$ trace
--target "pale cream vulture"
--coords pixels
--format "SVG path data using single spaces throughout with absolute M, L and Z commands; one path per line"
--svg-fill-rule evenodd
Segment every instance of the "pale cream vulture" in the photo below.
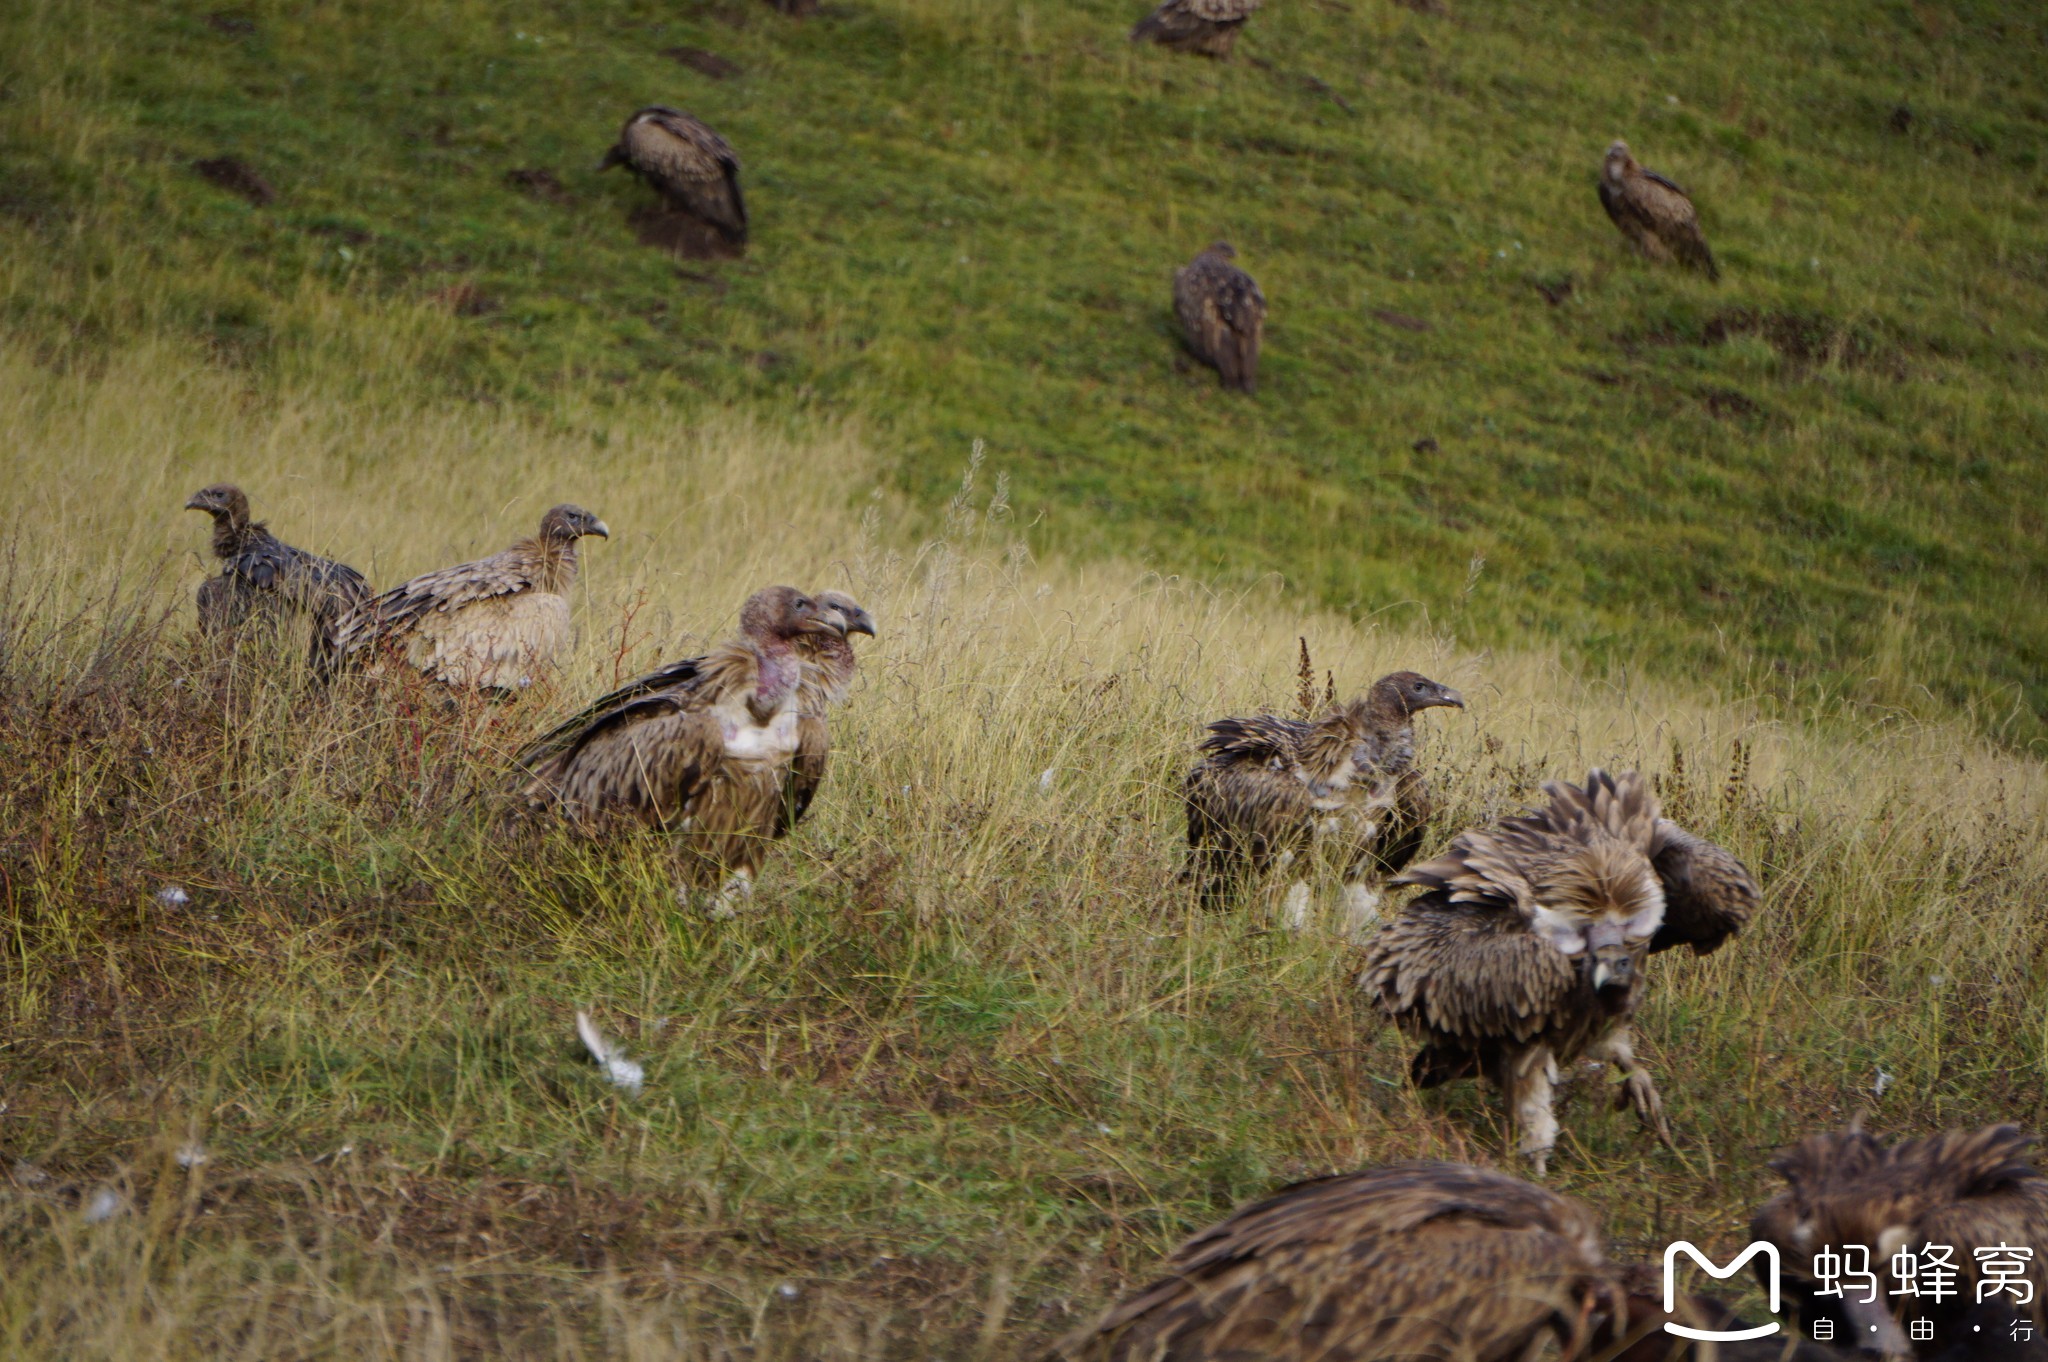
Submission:
M 1717 281 L 1719 268 L 1704 238 L 1692 201 L 1684 190 L 1663 175 L 1644 169 L 1635 161 L 1626 142 L 1617 140 L 1606 151 L 1599 186 L 1600 201 L 1617 228 L 1647 258 L 1661 261 L 1675 259 Z
M 544 514 L 537 534 L 485 559 L 426 573 L 359 605 L 343 618 L 336 634 L 340 661 L 378 670 L 395 661 L 449 686 L 499 690 L 523 689 L 546 674 L 574 642 L 568 594 L 578 574 L 577 540 L 587 535 L 609 537 L 605 523 L 574 505 L 559 505 Z
M 748 216 L 740 185 L 740 161 L 730 144 L 693 115 L 665 106 L 650 106 L 637 111 L 623 125 L 617 143 L 607 152 L 599 170 L 623 164 L 655 188 L 671 207 L 711 225 L 731 243 L 743 244 L 748 234 Z
M 1257 371 L 1267 305 L 1261 290 L 1247 273 L 1231 263 L 1236 253 L 1230 243 L 1219 241 L 1199 253 L 1189 265 L 1177 271 L 1173 279 L 1175 311 L 1191 353 L 1218 371 L 1223 386 L 1250 394 L 1256 391 Z
M 1128 36 L 1132 42 L 1150 41 L 1174 50 L 1222 58 L 1227 56 L 1249 16 L 1260 7 L 1261 0 L 1164 0 L 1155 10 L 1136 24 Z

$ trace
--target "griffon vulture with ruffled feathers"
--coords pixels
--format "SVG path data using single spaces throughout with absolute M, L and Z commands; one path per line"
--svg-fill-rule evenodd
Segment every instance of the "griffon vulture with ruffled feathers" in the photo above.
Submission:
M 1267 306 L 1259 287 L 1245 271 L 1231 263 L 1237 253 L 1228 242 L 1218 241 L 1198 254 L 1190 264 L 1174 273 L 1174 305 L 1185 340 L 1192 354 L 1219 372 L 1222 386 L 1250 394 L 1256 391 L 1257 368 Z
M 1645 169 L 1635 161 L 1625 141 L 1616 140 L 1607 150 L 1599 183 L 1600 201 L 1615 225 L 1644 256 L 1653 260 L 1676 260 L 1707 275 L 1710 280 L 1719 280 L 1718 266 L 1702 234 L 1694 207 L 1686 191 L 1665 176 Z
M 808 666 L 798 649 L 809 636 L 845 636 L 843 616 L 793 587 L 778 586 L 755 593 L 740 611 L 740 636 L 701 655 L 669 664 L 612 692 L 534 741 L 519 756 L 521 801 L 530 812 L 552 811 L 595 834 L 635 825 L 665 831 L 678 840 L 680 897 L 687 904 L 694 888 L 717 883 L 704 906 L 713 917 L 730 917 L 746 899 L 785 813 L 792 761 L 800 745 L 799 693 Z
M 1150 41 L 1177 51 L 1191 52 L 1216 58 L 1226 57 L 1251 13 L 1260 7 L 1261 0 L 1164 0 L 1155 10 L 1134 26 L 1129 36 L 1131 42 Z
M 815 603 L 839 622 L 841 632 L 821 631 L 800 634 L 792 643 L 804 666 L 797 693 L 798 743 L 790 768 L 776 834 L 787 834 L 805 817 L 828 770 L 830 752 L 829 711 L 845 701 L 855 675 L 856 659 L 849 637 L 855 632 L 874 637 L 874 623 L 868 612 L 844 592 L 828 591 L 816 594 Z
M 650 106 L 637 111 L 623 125 L 617 143 L 606 153 L 599 170 L 623 164 L 656 189 L 671 208 L 685 212 L 717 229 L 726 240 L 736 245 L 746 242 L 748 217 L 740 185 L 740 161 L 732 147 L 718 134 L 692 115 L 664 106 Z
M 1184 780 L 1190 854 L 1187 877 L 1196 880 L 1205 902 L 1215 906 L 1242 879 L 1275 868 L 1290 869 L 1312 849 L 1333 851 L 1342 864 L 1347 935 L 1358 938 L 1377 921 L 1379 879 L 1407 864 L 1417 852 L 1434 803 L 1426 780 L 1414 767 L 1414 714 L 1431 707 L 1464 707 L 1458 692 L 1410 670 L 1382 676 L 1364 695 L 1312 721 L 1266 715 L 1213 722 L 1200 748 L 1206 754 Z M 1284 921 L 1294 931 L 1307 927 L 1313 890 L 1306 878 L 1297 878 L 1286 894 Z
M 334 631 L 343 614 L 370 596 L 368 582 L 353 568 L 282 543 L 262 522 L 251 522 L 248 499 L 240 488 L 223 482 L 197 491 L 185 504 L 186 509 L 206 511 L 213 517 L 212 547 L 222 570 L 202 583 L 197 592 L 198 620 L 202 634 L 231 634 L 253 618 L 310 617 L 312 634 L 310 657 L 318 662 L 334 647 Z
M 1964 1358 L 1991 1355 L 1971 1348 L 1989 1334 L 2000 1356 L 2020 1357 L 2039 1350 L 2013 1347 L 2010 1326 L 2015 1316 L 2030 1316 L 2038 1337 L 2048 1325 L 2042 1306 L 2048 1297 L 2048 1185 L 2029 1150 L 2034 1140 L 2010 1124 L 1970 1131 L 1958 1130 L 1888 1146 L 1858 1129 L 1811 1136 L 1771 1162 L 1788 1186 L 1756 1212 L 1750 1237 L 1778 1246 L 1788 1307 L 1808 1333 L 1816 1319 L 1832 1319 L 1842 1336 L 1895 1356 L 1947 1354 L 1961 1345 Z M 1831 1251 L 1842 1274 L 1822 1296 L 1814 1270 L 1816 1258 Z M 1944 1247 L 1946 1295 L 1935 1296 L 1936 1272 L 1928 1245 Z M 1932 1324 L 1931 1338 L 1913 1343 L 1912 1322 L 1925 1318 Z M 2000 1253 L 2000 1246 L 2032 1248 L 2031 1254 Z
M 1519 1136 L 1518 1149 L 1541 1175 L 1559 1129 L 1551 1105 L 1560 1066 L 1586 1058 L 1610 1060 L 1623 1077 L 1624 1094 L 1648 1127 L 1670 1140 L 1653 1080 L 1633 1055 L 1628 1026 L 1643 994 L 1647 954 L 1683 944 L 1704 955 L 1748 921 L 1759 897 L 1747 870 L 1729 853 L 1664 821 L 1647 782 L 1636 772 L 1614 777 L 1595 769 L 1584 787 L 1547 783 L 1548 807 L 1459 835 L 1442 857 L 1414 867 L 1392 881 L 1424 888 L 1372 941 L 1360 984 L 1404 1033 L 1424 1043 L 1411 1068 L 1418 1087 L 1481 1074 L 1504 1089 Z
M 344 617 L 336 632 L 341 661 L 381 668 L 389 656 L 448 686 L 501 690 L 523 689 L 552 667 L 573 641 L 568 593 L 578 574 L 577 540 L 587 535 L 609 537 L 605 523 L 574 505 L 558 505 L 543 515 L 536 535 L 488 558 L 423 574 L 357 606 Z

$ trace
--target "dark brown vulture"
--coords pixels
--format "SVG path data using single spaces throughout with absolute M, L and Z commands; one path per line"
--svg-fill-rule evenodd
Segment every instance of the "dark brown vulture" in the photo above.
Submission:
M 2016 1348 L 2009 1328 L 2014 1318 L 2031 1317 L 2035 1340 L 2048 1340 L 2048 1185 L 2030 1152 L 2031 1138 L 2009 1124 L 1972 1131 L 1958 1130 L 1888 1146 L 1859 1130 L 1815 1135 L 1784 1152 L 1771 1164 L 1788 1186 L 1755 1213 L 1751 1237 L 1778 1246 L 1788 1310 L 1809 1330 L 1818 1319 L 1834 1320 L 1836 1336 L 1876 1352 L 1933 1357 L 2039 1356 L 2048 1342 Z M 1929 1320 L 1932 1336 L 1916 1343 L 1910 1337 L 1914 1320 Z M 2028 1256 L 1999 1251 L 2001 1246 L 2032 1248 Z
M 1643 169 L 1634 159 L 1625 141 L 1616 140 L 1607 150 L 1599 186 L 1600 201 L 1615 224 L 1645 258 L 1662 261 L 1674 258 L 1718 281 L 1719 269 L 1702 233 L 1692 201 L 1683 189 L 1663 175 Z
M 203 582 L 196 593 L 200 631 L 208 635 L 232 634 L 252 618 L 274 620 L 286 616 L 311 618 L 311 657 L 318 661 L 333 648 L 336 625 L 346 612 L 370 596 L 369 584 L 355 569 L 287 545 L 275 537 L 263 522 L 251 522 L 247 496 L 233 484 L 215 484 L 194 493 L 184 508 L 208 512 L 213 518 L 212 549 L 222 565 L 220 573 Z
M 1223 387 L 1254 393 L 1267 301 L 1248 273 L 1230 263 L 1236 254 L 1230 244 L 1219 240 L 1174 274 L 1174 306 L 1187 344 L 1196 357 L 1219 371 Z
M 1580 1356 L 1618 1300 L 1618 1272 L 1606 1262 L 1598 1221 L 1579 1203 L 1506 1175 L 1457 1163 L 1412 1163 L 1298 1183 L 1243 1208 L 1179 1246 L 1158 1278 L 1055 1346 L 1046 1362 L 1350 1362 L 1389 1358 L 1474 1362 L 1520 1362 L 1552 1342 L 1562 1357 Z
M 780 13 L 793 18 L 805 18 L 814 15 L 819 7 L 819 0 L 766 0 L 770 7 Z
M 1136 24 L 1129 35 L 1131 41 L 1151 41 L 1174 50 L 1201 54 L 1216 58 L 1226 57 L 1250 14 L 1260 7 L 1261 0 L 1164 0 L 1155 10 Z
M 337 631 L 340 660 L 379 669 L 395 657 L 443 685 L 512 691 L 528 686 L 553 666 L 574 640 L 567 594 L 578 574 L 577 540 L 586 535 L 609 537 L 605 523 L 574 505 L 559 505 L 543 515 L 537 534 L 485 559 L 423 574 L 357 606 L 342 619 Z
M 714 917 L 729 917 L 746 899 L 786 810 L 786 788 L 800 739 L 799 689 L 807 666 L 799 649 L 810 635 L 844 636 L 842 616 L 793 587 L 777 586 L 754 594 L 740 611 L 740 636 L 701 655 L 669 664 L 618 689 L 537 739 L 519 755 L 521 801 L 530 812 L 554 812 L 593 834 L 633 827 L 657 828 L 677 838 L 681 898 L 687 905 L 693 889 L 716 883 L 703 907 Z
M 712 225 L 729 243 L 745 243 L 749 222 L 739 180 L 741 165 L 736 153 L 725 140 L 692 115 L 664 106 L 651 106 L 634 113 L 623 125 L 617 143 L 608 151 L 599 168 L 623 164 L 658 190 L 669 206 Z
M 841 632 L 812 632 L 799 635 L 794 646 L 805 667 L 798 684 L 798 746 L 791 765 L 776 835 L 784 835 L 805 817 L 827 772 L 830 754 L 829 711 L 845 700 L 855 675 L 856 661 L 849 635 L 859 633 L 874 637 L 873 619 L 866 610 L 844 593 L 828 591 L 816 594 L 816 605 L 840 622 Z
M 1432 706 L 1464 707 L 1459 693 L 1412 671 L 1385 675 L 1364 695 L 1312 722 L 1269 715 L 1217 720 L 1200 746 L 1205 755 L 1184 780 L 1190 854 L 1188 877 L 1196 880 L 1205 902 L 1215 906 L 1244 878 L 1274 868 L 1289 869 L 1311 849 L 1332 851 L 1342 867 L 1347 935 L 1357 940 L 1377 922 L 1380 878 L 1403 867 L 1416 854 L 1433 806 L 1426 779 L 1414 767 L 1413 715 Z M 1297 877 L 1287 893 L 1283 917 L 1291 930 L 1307 927 L 1313 892 L 1306 878 Z
M 1699 954 L 1710 952 L 1746 923 L 1758 898 L 1754 883 L 1732 855 L 1663 821 L 1647 782 L 1634 772 L 1614 777 L 1595 769 L 1584 787 L 1547 783 L 1548 807 L 1459 835 L 1445 854 L 1394 879 L 1424 888 L 1372 941 L 1360 984 L 1404 1033 L 1424 1043 L 1411 1068 L 1421 1088 L 1478 1073 L 1504 1089 L 1519 1136 L 1518 1147 L 1541 1176 L 1559 1129 L 1551 1107 L 1560 1065 L 1587 1059 L 1610 1061 L 1622 1075 L 1624 1094 L 1648 1127 L 1670 1140 L 1654 1082 L 1633 1054 L 1628 1027 L 1645 987 L 1644 962 L 1650 951 L 1687 943 Z

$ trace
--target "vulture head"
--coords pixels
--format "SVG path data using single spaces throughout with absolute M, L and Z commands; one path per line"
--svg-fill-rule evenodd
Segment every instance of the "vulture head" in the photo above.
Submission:
M 185 509 L 206 511 L 218 520 L 224 519 L 236 528 L 246 524 L 249 518 L 249 505 L 247 497 L 240 488 L 232 484 L 222 483 L 209 486 L 193 494 L 185 504 Z
M 1202 254 L 1226 260 L 1234 260 L 1237 254 L 1234 248 L 1227 240 L 1216 240 Z
M 1628 772 L 1616 777 L 1595 768 L 1581 787 L 1562 782 L 1545 783 L 1550 805 L 1523 817 L 1504 820 L 1496 832 L 1476 835 L 1473 850 L 1522 869 L 1522 897 L 1532 930 L 1562 953 L 1580 962 L 1589 986 L 1606 1001 L 1625 1001 L 1638 982 L 1650 942 L 1662 925 L 1666 907 L 1664 889 L 1649 855 L 1660 813 L 1658 802 L 1640 773 Z
M 552 507 L 543 517 L 540 523 L 540 537 L 544 540 L 559 543 L 571 543 L 580 538 L 589 535 L 608 538 L 609 532 L 606 524 L 588 511 L 569 503 Z
M 1630 148 L 1624 140 L 1617 139 L 1610 144 L 1605 154 L 1604 165 L 1604 175 L 1610 182 L 1619 183 L 1626 177 L 1627 172 L 1634 164 Z
M 1374 708 L 1390 714 L 1409 715 L 1430 707 L 1465 707 L 1462 697 L 1456 690 L 1411 671 L 1399 671 L 1383 677 L 1374 684 L 1369 696 Z
M 836 590 L 818 593 L 814 600 L 820 609 L 837 615 L 843 626 L 841 633 L 847 635 L 858 633 L 872 637 L 876 636 L 873 621 L 869 613 L 849 596 Z
M 845 636 L 847 625 L 837 610 L 823 606 L 820 601 L 792 586 L 775 586 L 758 591 L 745 602 L 740 613 L 740 632 L 757 644 L 783 644 L 805 635 Z

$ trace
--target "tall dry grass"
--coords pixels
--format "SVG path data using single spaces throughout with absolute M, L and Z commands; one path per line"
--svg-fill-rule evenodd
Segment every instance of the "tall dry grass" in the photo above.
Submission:
M 1193 1225 L 1288 1175 L 1413 1155 L 1503 1158 L 1498 1103 L 1470 1087 L 1420 1098 L 1403 1085 L 1404 1051 L 1355 1001 L 1352 952 L 1330 930 L 1289 937 L 1261 903 L 1204 915 L 1179 887 L 1178 779 L 1206 718 L 1292 700 L 1299 638 L 1342 693 L 1403 665 L 1459 685 L 1471 709 L 1425 719 L 1424 759 L 1447 803 L 1438 840 L 1592 764 L 1653 769 L 1672 812 L 1747 857 L 1769 891 L 1755 929 L 1708 961 L 1659 959 L 1643 1037 L 1680 1135 L 1669 1154 L 1586 1095 L 1569 1104 L 1555 1181 L 1603 1208 L 1623 1253 L 1675 1231 L 1720 1242 L 1768 1188 L 1768 1149 L 1865 1108 L 1886 1129 L 2044 1116 L 2044 770 L 1947 726 L 1840 708 L 1799 715 L 1668 677 L 1582 678 L 1545 654 L 1461 650 L 1452 618 L 1425 634 L 1305 610 L 1278 589 L 1226 594 L 1134 569 L 1040 562 L 1000 474 L 969 455 L 942 540 L 913 542 L 858 432 L 589 413 L 544 428 L 494 408 L 243 387 L 231 373 L 142 349 L 63 377 L 0 353 L 0 405 L 21 487 L 0 621 L 0 865 L 5 891 L 0 1137 L 1 1353 L 42 1357 L 1016 1357 L 1088 1310 Z M 521 738 L 601 685 L 718 635 L 747 591 L 777 579 L 851 590 L 878 618 L 814 820 L 773 859 L 751 916 L 713 925 L 675 910 L 656 849 L 505 837 L 485 799 Z M 284 538 L 357 563 L 379 583 L 509 543 L 557 499 L 582 502 L 615 528 L 585 556 L 579 649 L 558 684 L 504 705 L 449 706 L 413 687 L 322 693 L 281 653 L 217 658 L 189 638 L 189 591 L 203 573 L 204 520 L 178 509 L 193 488 L 236 479 Z M 610 1093 L 570 1040 L 574 1007 L 589 1006 L 650 1070 L 639 1098 Z

